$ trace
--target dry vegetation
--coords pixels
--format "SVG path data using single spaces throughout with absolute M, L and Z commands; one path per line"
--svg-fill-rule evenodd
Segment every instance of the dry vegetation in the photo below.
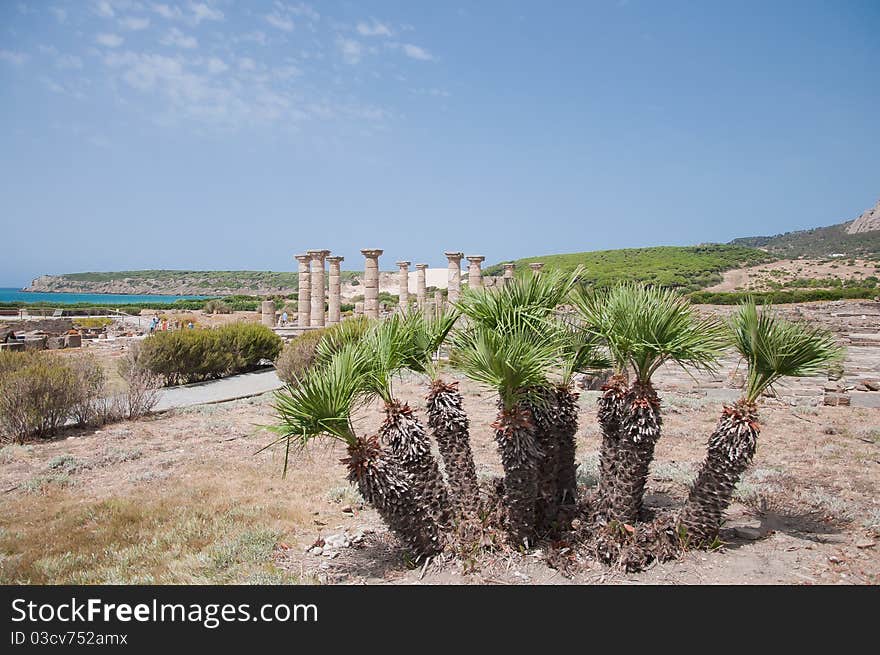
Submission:
M 409 567 L 404 552 L 346 482 L 341 451 L 321 447 L 298 459 L 285 480 L 281 476 L 281 452 L 254 453 L 271 438 L 260 426 L 272 422 L 271 396 L 181 410 L 97 430 L 68 432 L 52 442 L 3 447 L 0 458 L 0 583 L 224 583 L 321 582 L 532 583 L 597 582 L 755 583 L 880 583 L 880 503 L 876 495 L 880 472 L 880 410 L 855 408 L 794 408 L 768 404 L 761 410 L 765 425 L 755 462 L 741 488 L 723 537 L 727 545 L 715 552 L 697 551 L 639 574 L 622 574 L 597 563 L 580 563 L 572 578 L 566 577 L 564 557 L 549 566 L 544 555 L 485 557 L 464 574 L 461 562 L 433 562 L 425 570 Z M 665 428 L 649 483 L 647 505 L 654 508 L 682 503 L 720 405 L 702 396 L 663 391 Z M 502 472 L 489 426 L 496 412 L 493 395 L 462 380 L 479 477 L 484 478 Z M 596 391 L 581 394 L 578 451 L 581 485 L 595 484 L 599 435 L 595 419 Z M 365 529 L 365 541 L 330 558 L 305 552 L 320 536 Z M 401 385 L 401 397 L 421 411 L 428 387 L 415 377 Z M 363 429 L 376 428 L 383 416 L 378 406 L 365 414 Z
M 787 285 L 788 288 L 832 288 L 842 282 L 859 285 L 867 278 L 879 276 L 880 266 L 876 261 L 851 258 L 837 259 L 786 259 L 744 268 L 738 268 L 724 272 L 722 282 L 703 289 L 708 292 L 750 291 L 759 292 L 770 291 Z

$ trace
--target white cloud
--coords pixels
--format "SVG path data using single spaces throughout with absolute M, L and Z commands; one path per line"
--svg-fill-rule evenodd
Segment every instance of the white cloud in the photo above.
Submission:
M 94 5 L 94 11 L 100 16 L 106 18 L 111 18 L 115 16 L 115 11 L 111 3 L 106 0 L 98 0 Z
M 431 61 L 435 58 L 426 50 L 418 46 L 411 44 L 404 44 L 401 46 L 405 55 L 413 59 L 424 61 Z
M 136 31 L 142 30 L 148 28 L 150 24 L 150 18 L 130 16 L 131 17 L 126 17 L 119 20 L 120 25 L 127 30 Z
M 363 36 L 380 36 L 389 37 L 393 35 L 391 28 L 384 24 L 373 19 L 371 23 L 359 22 L 356 27 L 357 32 Z
M 294 22 L 289 18 L 276 13 L 272 13 L 265 16 L 267 22 L 278 29 L 289 32 L 294 29 Z
M 210 73 L 215 74 L 219 74 L 224 72 L 228 70 L 228 65 L 222 60 L 216 57 L 212 57 L 207 60 L 207 68 Z
M 204 3 L 194 3 L 190 2 L 189 6 L 194 21 L 197 24 L 204 20 L 221 21 L 224 19 L 224 15 L 222 11 L 215 9 Z
M 11 64 L 17 66 L 23 65 L 30 57 L 27 53 L 5 50 L 0 50 L 0 60 Z
M 169 20 L 174 20 L 182 18 L 183 14 L 179 7 L 175 6 L 171 6 L 164 4 L 153 4 L 152 7 L 153 11 L 162 17 Z
M 181 20 L 191 25 L 198 25 L 204 21 L 222 21 L 225 17 L 223 12 L 204 2 L 189 2 L 187 6 L 188 11 L 184 11 L 180 6 L 161 3 L 154 3 L 151 7 L 155 13 L 168 20 Z
M 187 49 L 194 49 L 198 47 L 198 41 L 196 37 L 185 34 L 177 28 L 172 28 L 160 41 L 163 45 L 177 47 Z
M 263 46 L 267 45 L 268 41 L 267 35 L 261 31 L 253 31 L 233 37 L 233 41 L 240 42 L 253 42 Z
M 83 63 L 81 58 L 75 55 L 61 54 L 56 57 L 55 64 L 57 68 L 64 70 L 77 70 L 83 68 Z
M 61 7 L 53 6 L 48 9 L 53 15 L 57 21 L 57 22 L 62 23 L 66 21 L 67 15 L 67 11 Z
M 103 33 L 96 36 L 95 41 L 99 44 L 111 48 L 119 47 L 124 42 L 123 38 L 115 34 L 109 33 Z
M 346 63 L 352 64 L 356 64 L 361 60 L 363 53 L 363 47 L 358 41 L 342 37 L 337 38 L 337 45 Z
M 252 59 L 248 57 L 243 57 L 238 60 L 238 66 L 241 71 L 252 71 L 256 69 L 256 62 Z

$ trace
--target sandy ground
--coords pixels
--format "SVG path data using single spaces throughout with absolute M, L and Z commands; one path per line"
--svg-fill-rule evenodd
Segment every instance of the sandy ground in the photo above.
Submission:
M 841 258 L 833 261 L 801 259 L 778 261 L 746 268 L 735 269 L 725 272 L 721 283 L 704 289 L 706 291 L 721 292 L 747 290 L 756 291 L 766 291 L 771 289 L 767 282 L 775 282 L 780 284 L 797 279 L 833 279 L 838 278 L 844 280 L 861 279 L 871 276 L 877 276 L 880 271 L 876 262 L 855 259 L 851 265 L 848 259 Z
M 723 536 L 727 544 L 717 552 L 694 552 L 640 574 L 627 575 L 590 562 L 570 579 L 546 564 L 541 553 L 495 560 L 488 556 L 466 574 L 458 561 L 432 562 L 425 568 L 413 566 L 371 509 L 364 506 L 345 480 L 341 447 L 319 442 L 309 453 L 297 457 L 283 478 L 281 450 L 256 451 L 273 439 L 263 426 L 273 423 L 271 394 L 246 400 L 178 410 L 93 431 L 69 431 L 53 441 L 3 447 L 0 456 L 0 582 L 120 582 L 199 583 L 218 582 L 419 583 L 880 583 L 880 497 L 880 409 L 787 407 L 769 400 L 762 410 L 763 431 L 754 465 L 743 484 Z M 664 437 L 659 441 L 647 498 L 649 509 L 681 504 L 720 409 L 720 403 L 692 393 L 664 393 Z M 495 411 L 493 394 L 463 380 L 464 403 L 472 421 L 472 439 L 480 477 L 500 474 L 500 463 L 489 429 Z M 595 485 L 599 436 L 594 414 L 597 392 L 582 393 L 578 453 L 583 492 Z M 364 534 L 364 540 L 329 557 L 305 552 L 318 539 L 343 532 Z M 397 387 L 399 395 L 423 413 L 426 382 L 411 376 Z M 382 417 L 379 407 L 370 407 L 358 416 L 358 430 L 374 431 Z

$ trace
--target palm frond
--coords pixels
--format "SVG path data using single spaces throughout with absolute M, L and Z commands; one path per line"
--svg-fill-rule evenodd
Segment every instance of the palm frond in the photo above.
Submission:
M 511 408 L 523 394 L 537 388 L 545 387 L 549 384 L 548 373 L 558 361 L 558 342 L 554 339 L 549 339 L 528 327 L 521 325 L 517 328 L 502 330 L 492 329 L 477 325 L 455 333 L 453 340 L 455 350 L 452 361 L 465 375 L 477 382 L 495 388 L 505 408 Z
M 541 320 L 552 312 L 564 302 L 574 287 L 581 272 L 579 268 L 572 273 L 557 271 L 515 279 L 503 288 L 492 288 L 465 289 L 455 307 L 472 322 L 486 328 L 506 329 L 524 323 L 531 324 L 532 329 L 539 329 Z
M 403 321 L 403 329 L 409 340 L 404 359 L 404 368 L 436 378 L 436 365 L 434 361 L 434 356 L 440 349 L 460 315 L 456 309 L 449 309 L 438 316 L 426 314 L 420 310 L 414 310 L 407 313 Z
M 619 371 L 628 365 L 632 367 L 639 380 L 646 382 L 663 363 L 671 360 L 684 367 L 712 370 L 728 340 L 723 325 L 713 318 L 701 318 L 688 300 L 672 290 L 632 283 L 625 283 L 606 291 L 580 291 L 573 294 L 572 301 L 586 323 L 587 328 L 605 340 Z
M 769 387 L 783 377 L 796 377 L 814 375 L 822 372 L 829 364 L 842 358 L 845 350 L 836 343 L 833 335 L 826 330 L 805 324 L 792 322 L 775 315 L 769 303 L 759 311 L 753 299 L 749 299 L 742 304 L 729 323 L 734 345 L 748 365 L 749 372 L 746 388 L 746 400 L 753 402 Z
M 566 321 L 555 321 L 556 333 L 554 337 L 558 343 L 560 363 L 562 375 L 562 383 L 565 387 L 570 383 L 572 376 L 576 373 L 606 369 L 612 367 L 612 362 L 602 339 L 586 326 Z
M 370 328 L 372 324 L 371 320 L 363 315 L 346 319 L 340 323 L 330 327 L 325 330 L 316 348 L 316 361 L 319 366 L 328 363 L 333 356 L 347 345 L 359 341 Z
M 285 471 L 290 448 L 301 449 L 317 436 L 325 435 L 352 445 L 356 438 L 351 425 L 351 414 L 361 401 L 365 391 L 364 379 L 368 368 L 367 363 L 358 347 L 353 344 L 343 348 L 324 366 L 313 370 L 294 384 L 276 392 L 273 407 L 278 420 L 270 429 L 281 436 L 275 443 L 286 442 Z

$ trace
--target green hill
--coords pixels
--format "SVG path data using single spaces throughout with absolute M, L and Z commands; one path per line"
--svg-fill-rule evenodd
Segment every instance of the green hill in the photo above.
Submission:
M 846 233 L 845 228 L 852 223 L 847 222 L 835 225 L 785 233 L 773 236 L 762 236 L 738 238 L 730 242 L 731 245 L 762 249 L 779 258 L 792 259 L 802 256 L 823 258 L 838 254 L 875 260 L 880 259 L 880 231 L 866 232 L 851 234 Z
M 691 291 L 697 290 L 721 282 L 723 271 L 765 262 L 776 258 L 760 250 L 739 245 L 710 244 L 685 247 L 666 246 L 597 251 L 525 258 L 515 261 L 520 275 L 528 270 L 528 263 L 539 261 L 545 263 L 545 270 L 562 270 L 571 271 L 580 265 L 586 267 L 584 279 L 590 283 L 602 286 L 623 280 L 641 281 Z M 500 275 L 507 260 L 489 267 L 485 272 L 490 275 Z

